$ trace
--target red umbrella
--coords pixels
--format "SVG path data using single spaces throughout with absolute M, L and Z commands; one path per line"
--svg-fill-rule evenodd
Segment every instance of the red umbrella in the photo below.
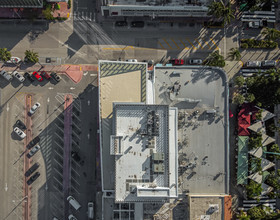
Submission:
M 232 118 L 234 116 L 230 109 L 229 110 L 229 117 Z

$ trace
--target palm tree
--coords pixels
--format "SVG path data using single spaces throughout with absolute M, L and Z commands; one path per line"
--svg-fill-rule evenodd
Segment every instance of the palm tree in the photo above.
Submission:
M 266 39 L 271 40 L 276 40 L 280 38 L 280 31 L 277 30 L 273 28 L 269 28 L 267 27 L 263 30 L 262 35 L 264 35 Z
M 236 59 L 234 60 L 240 60 L 241 56 L 240 52 L 238 48 L 231 48 L 230 51 L 229 56 L 232 60 Z
M 28 62 L 33 63 L 37 63 L 39 61 L 39 57 L 38 53 L 30 50 L 26 50 L 25 53 L 25 61 Z
M 11 59 L 11 52 L 6 49 L 8 48 L 0 48 L 0 59 L 6 62 L 7 61 Z
M 219 51 L 215 51 L 213 52 L 207 57 L 205 61 L 204 60 L 205 65 L 214 66 L 224 67 L 225 65 L 225 61 L 223 56 L 219 54 Z
M 208 15 L 211 15 L 219 19 L 221 19 L 223 20 L 223 24 L 229 24 L 231 21 L 231 19 L 235 18 L 234 14 L 234 10 L 232 9 L 230 4 L 226 6 L 224 4 L 221 0 L 220 2 L 212 2 L 208 7 Z

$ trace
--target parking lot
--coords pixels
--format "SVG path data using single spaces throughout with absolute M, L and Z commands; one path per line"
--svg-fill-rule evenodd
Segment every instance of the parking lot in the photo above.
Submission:
M 31 82 L 26 79 L 22 84 L 14 78 L 9 84 L 1 75 L 0 79 L 1 93 L 1 111 L 0 120 L 2 124 L 0 132 L 0 148 L 2 165 L 0 170 L 2 178 L 0 182 L 0 196 L 7 201 L 0 206 L 0 219 L 23 219 L 23 215 L 28 214 L 30 219 L 51 219 L 55 216 L 59 219 L 66 219 L 70 213 L 79 219 L 86 219 L 87 211 L 87 203 L 91 201 L 95 202 L 95 162 L 97 141 L 96 137 L 97 115 L 97 100 L 96 77 L 89 73 L 79 84 L 75 84 L 66 76 L 62 74 L 60 83 L 49 82 L 45 79 L 41 82 L 37 81 Z M 40 137 L 40 150 L 28 160 L 26 146 L 36 135 Z M 24 182 L 31 177 L 25 179 L 24 174 L 34 163 L 38 163 L 39 167 L 31 176 L 37 172 L 41 175 L 29 186 Z M 19 119 L 25 123 L 27 137 L 22 140 L 13 131 L 14 123 Z M 66 199 L 71 194 L 82 206 L 79 211 L 72 209 Z M 31 117 L 26 114 L 35 102 L 39 102 L 40 106 Z M 29 204 L 31 209 L 28 211 Z

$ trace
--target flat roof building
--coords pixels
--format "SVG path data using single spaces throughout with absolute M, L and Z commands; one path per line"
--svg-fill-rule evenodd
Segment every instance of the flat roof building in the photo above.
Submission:
M 43 6 L 43 1 L 41 0 L 1 0 L 0 3 L 0 8 L 42 8 Z
M 103 16 L 113 16 L 140 17 L 147 16 L 152 18 L 163 17 L 208 17 L 207 12 L 208 14 L 208 0 L 193 1 L 191 0 L 154 0 L 150 1 L 146 0 L 142 1 L 134 0 L 115 0 L 117 1 L 107 0 L 101 8 Z

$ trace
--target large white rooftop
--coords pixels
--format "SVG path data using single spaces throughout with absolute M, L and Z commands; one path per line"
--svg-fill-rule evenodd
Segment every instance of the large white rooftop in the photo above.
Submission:
M 113 114 L 113 135 L 111 135 L 111 147 L 110 151 L 111 155 L 115 155 L 115 198 L 116 202 L 145 201 L 162 200 L 168 198 L 173 198 L 177 197 L 177 143 L 177 113 L 176 108 L 169 109 L 168 105 L 147 105 L 139 103 L 115 103 Z M 168 141 L 170 136 L 172 142 Z

